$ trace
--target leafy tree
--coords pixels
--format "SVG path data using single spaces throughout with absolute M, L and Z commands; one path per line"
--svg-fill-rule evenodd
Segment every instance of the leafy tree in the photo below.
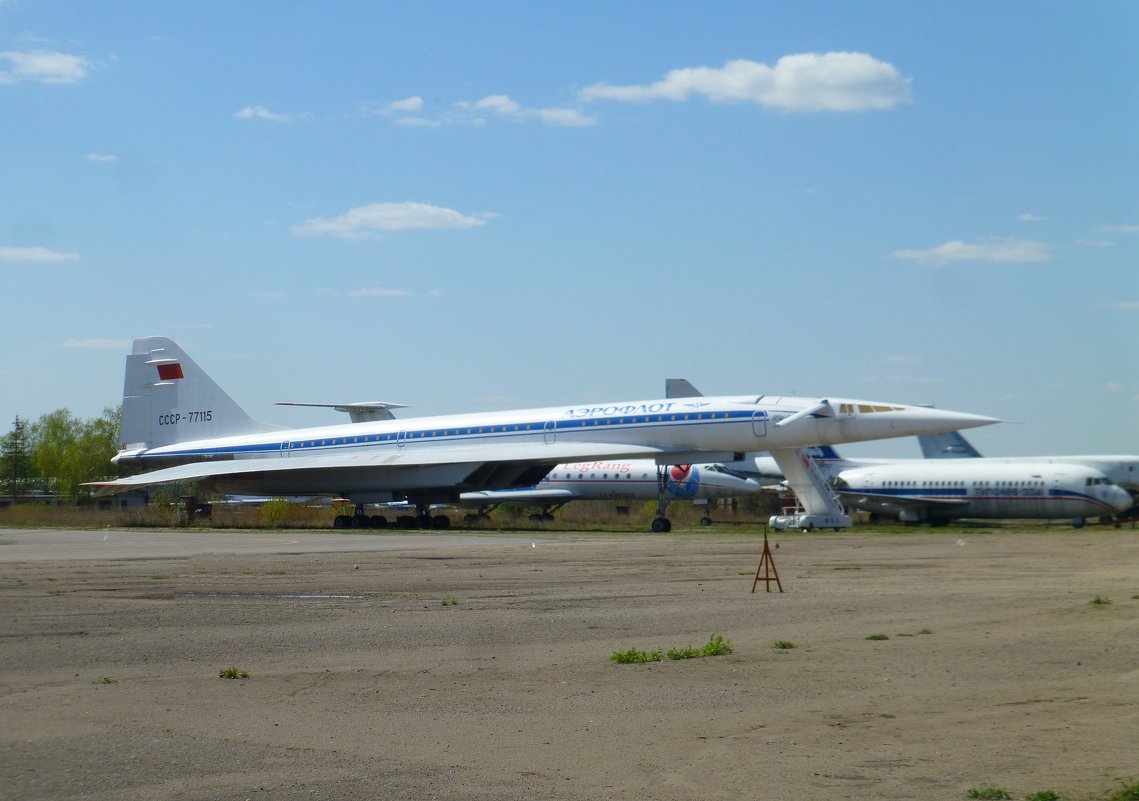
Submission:
M 101 417 L 84 420 L 77 419 L 65 408 L 42 416 L 33 428 L 33 462 L 39 474 L 54 481 L 56 492 L 61 496 L 73 501 L 79 497 L 82 483 L 104 477 L 113 471 L 109 460 L 115 454 L 118 445 L 121 414 L 119 408 L 106 408 Z
M 0 477 L 8 494 L 15 495 L 27 492 L 29 480 L 32 476 L 32 463 L 33 459 L 31 437 L 27 421 L 17 416 L 13 424 L 12 430 L 0 440 Z

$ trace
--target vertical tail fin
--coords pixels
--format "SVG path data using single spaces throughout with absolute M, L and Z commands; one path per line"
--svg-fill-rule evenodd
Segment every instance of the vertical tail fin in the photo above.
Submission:
M 981 454 L 964 437 L 959 431 L 951 431 L 937 435 L 922 435 L 918 437 L 919 442 L 924 458 L 930 459 L 943 458 L 979 458 Z
M 122 441 L 128 449 L 160 447 L 185 441 L 266 431 L 277 427 L 252 420 L 173 340 L 161 337 L 150 337 L 135 340 L 126 361 L 122 411 Z

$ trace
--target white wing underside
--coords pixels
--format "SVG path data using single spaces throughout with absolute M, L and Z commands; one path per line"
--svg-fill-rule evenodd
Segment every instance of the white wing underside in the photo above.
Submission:
M 435 467 L 468 467 L 472 471 L 483 465 L 535 464 L 553 466 L 561 462 L 592 459 L 653 458 L 670 452 L 665 449 L 625 443 L 522 443 L 518 444 L 472 447 L 386 448 L 381 451 L 371 447 L 356 453 L 338 453 L 326 455 L 265 457 L 199 462 L 167 468 L 105 482 L 91 483 L 102 488 L 98 494 L 107 494 L 139 487 L 213 479 L 236 479 L 257 474 L 286 474 L 312 471 L 366 474 L 375 480 L 374 489 L 406 485 L 405 474 Z

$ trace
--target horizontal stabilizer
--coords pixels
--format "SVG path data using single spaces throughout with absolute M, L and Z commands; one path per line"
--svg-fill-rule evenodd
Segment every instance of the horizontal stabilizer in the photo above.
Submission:
M 329 403 L 279 402 L 275 405 L 322 408 L 331 408 L 340 412 L 349 413 L 352 423 L 369 422 L 396 419 L 391 409 L 402 408 L 408 408 L 403 403 L 378 402 L 365 402 L 345 403 L 339 404 Z

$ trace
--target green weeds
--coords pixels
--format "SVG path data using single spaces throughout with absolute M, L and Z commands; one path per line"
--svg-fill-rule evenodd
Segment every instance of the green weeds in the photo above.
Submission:
M 1004 799 L 1011 799 L 1012 797 L 1010 793 L 1002 788 L 992 785 L 988 785 L 980 788 L 974 787 L 966 791 L 965 798 L 970 799 L 981 799 L 985 801 L 998 801 Z
M 864 638 L 869 641 L 884 641 L 890 639 L 888 635 L 880 634 L 874 634 Z
M 246 679 L 250 678 L 250 674 L 248 671 L 234 667 L 229 667 L 219 671 L 219 677 L 227 679 Z
M 690 645 L 684 648 L 671 648 L 666 652 L 661 649 L 650 651 L 639 650 L 634 647 L 624 651 L 615 651 L 609 659 L 619 664 L 634 664 L 663 661 L 664 656 L 671 660 L 679 660 L 722 655 L 733 653 L 731 641 L 724 639 L 721 635 L 713 634 L 707 644 L 698 649 Z
M 796 645 L 792 642 L 785 640 L 779 640 L 774 643 L 772 647 L 777 650 L 788 650 L 796 648 Z

